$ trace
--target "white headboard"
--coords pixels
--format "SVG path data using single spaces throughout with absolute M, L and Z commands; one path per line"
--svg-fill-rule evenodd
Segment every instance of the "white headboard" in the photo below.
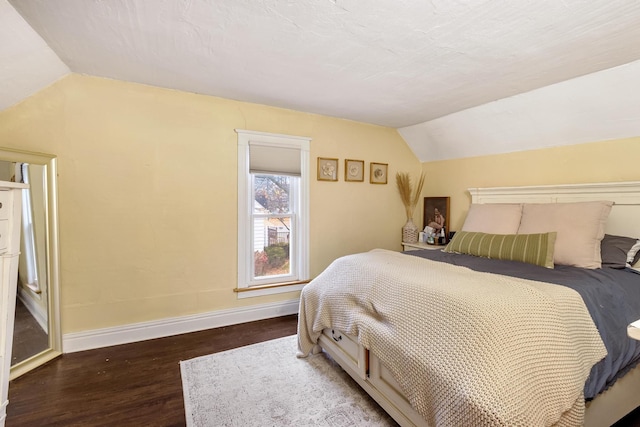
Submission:
M 631 237 L 640 237 L 640 181 L 630 181 L 628 182 L 574 184 L 534 186 L 481 188 L 469 188 L 473 203 L 550 203 L 606 200 L 615 202 L 605 229 L 606 233 Z

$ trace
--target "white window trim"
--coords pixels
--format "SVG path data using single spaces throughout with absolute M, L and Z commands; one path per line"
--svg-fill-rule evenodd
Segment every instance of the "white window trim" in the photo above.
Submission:
M 298 281 L 309 280 L 309 200 L 310 174 L 309 155 L 311 138 L 236 129 L 238 136 L 238 277 L 237 288 L 243 291 L 236 293 L 239 299 L 301 290 L 304 284 L 300 284 L 248 290 L 251 274 L 251 262 L 247 260 L 247 255 L 252 247 L 251 234 L 248 226 L 252 204 L 251 181 L 249 174 L 249 141 L 263 145 L 269 145 L 299 149 L 301 156 L 301 167 L 299 199 L 299 211 L 300 223 L 298 227 L 297 240 L 298 254 L 297 265 L 299 277 Z

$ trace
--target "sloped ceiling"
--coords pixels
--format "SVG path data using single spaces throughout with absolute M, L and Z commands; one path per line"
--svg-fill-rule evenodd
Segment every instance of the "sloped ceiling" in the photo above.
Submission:
M 49 85 L 70 72 L 68 68 L 45 42 L 5 0 L 0 0 L 0 111 L 14 105 Z
M 56 68 L 47 73 L 50 79 L 65 72 L 64 65 L 74 72 L 299 110 L 399 128 L 413 127 L 477 106 L 631 62 L 640 59 L 640 2 L 636 0 L 431 0 L 297 0 L 10 0 L 11 4 L 61 60 L 63 65 L 41 67 L 29 60 L 15 66 L 26 70 Z M 32 56 L 19 51 L 21 46 L 45 50 L 41 44 L 8 42 L 9 30 L 2 29 L 1 59 Z M 14 71 L 0 73 L 3 105 L 8 106 L 23 92 L 13 90 Z M 16 21 L 19 17 L 9 20 L 11 37 L 32 38 L 32 34 Z M 430 142 L 424 134 L 407 142 L 415 149 Z M 9 6 L 0 0 L 0 11 L 12 13 Z

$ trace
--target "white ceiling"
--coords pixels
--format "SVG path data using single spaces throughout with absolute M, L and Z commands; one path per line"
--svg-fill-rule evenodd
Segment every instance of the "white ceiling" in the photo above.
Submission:
M 411 130 L 402 134 L 415 152 L 429 152 L 435 134 L 419 133 L 424 124 L 471 108 L 635 61 L 640 59 L 640 0 L 172 0 L 8 0 L 0 0 L 0 110 L 13 105 L 70 72 L 74 72 L 263 104 Z M 448 138 L 440 139 L 437 158 L 447 158 Z M 455 148 L 450 155 L 461 156 Z
M 71 71 L 48 46 L 44 41 L 5 0 L 0 0 L 0 111 L 14 105 L 49 85 Z

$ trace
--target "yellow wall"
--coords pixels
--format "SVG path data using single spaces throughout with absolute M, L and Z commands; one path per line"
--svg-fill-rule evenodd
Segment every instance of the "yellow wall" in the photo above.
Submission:
M 423 170 L 427 176 L 423 196 L 450 196 L 451 230 L 458 230 L 462 226 L 471 200 L 467 188 L 475 187 L 563 184 L 578 183 L 630 181 L 640 180 L 640 168 L 637 163 L 640 158 L 640 137 L 625 139 L 543 149 L 497 155 L 423 163 Z
M 311 233 L 310 262 L 313 277 L 337 257 L 378 247 L 399 250 L 404 213 L 393 179 L 385 186 L 366 183 L 343 182 L 344 158 L 378 162 L 389 163 L 389 176 L 394 177 L 397 171 L 420 172 L 420 163 L 394 129 L 246 103 L 87 76 L 71 75 L 7 111 L 0 112 L 0 146 L 58 155 L 61 264 L 61 305 L 63 334 L 294 298 L 296 293 L 238 300 L 235 295 L 237 256 L 237 138 L 234 128 L 311 137 L 312 180 L 311 187 Z M 340 182 L 319 182 L 315 180 L 317 156 L 340 158 Z

